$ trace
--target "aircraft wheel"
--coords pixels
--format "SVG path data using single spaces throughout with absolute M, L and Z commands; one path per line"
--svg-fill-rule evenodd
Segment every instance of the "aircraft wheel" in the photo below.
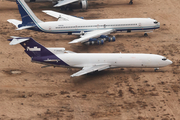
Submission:
M 128 3 L 130 4 L 133 4 L 132 0 Z
M 155 73 L 158 69 L 159 71 L 159 68 L 154 68 Z
M 148 34 L 146 33 L 144 33 L 144 36 L 148 36 Z

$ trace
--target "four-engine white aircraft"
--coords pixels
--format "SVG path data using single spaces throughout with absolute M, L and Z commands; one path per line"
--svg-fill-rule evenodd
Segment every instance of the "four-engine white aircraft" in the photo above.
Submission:
M 13 37 L 13 39 L 9 39 L 10 43 L 10 45 L 15 45 L 20 43 L 24 48 L 26 53 L 31 57 L 33 63 L 34 62 L 44 64 L 50 66 L 61 66 L 68 67 L 81 68 L 83 69 L 78 72 L 73 74 L 71 77 L 78 76 L 93 72 L 98 71 L 104 70 L 110 68 L 116 68 L 120 67 L 127 68 L 155 68 L 156 71 L 159 67 L 163 67 L 172 64 L 172 61 L 169 60 L 162 56 L 153 54 L 144 54 L 126 53 L 128 54 L 122 53 L 76 53 L 69 51 L 65 50 L 65 48 L 46 48 L 38 43 L 34 40 L 30 38 Z
M 144 32 L 146 33 L 151 32 L 155 29 L 157 29 L 160 27 L 160 23 L 157 21 L 153 19 L 147 18 L 134 18 L 114 19 L 106 19 L 90 20 L 86 20 L 79 18 L 73 16 L 67 15 L 53 11 L 47 10 L 42 11 L 46 13 L 48 13 L 47 14 L 60 19 L 57 21 L 44 22 L 38 19 L 24 1 L 25 0 L 16 0 L 22 20 L 22 21 L 17 20 L 13 19 L 9 19 L 8 22 L 13 23 L 18 29 L 16 30 L 28 29 L 40 31 L 50 33 L 62 33 L 66 34 L 71 35 L 71 34 L 80 35 L 81 38 L 72 41 L 68 43 L 80 43 L 78 42 L 89 44 L 97 43 L 98 44 L 103 44 L 105 40 L 111 41 L 115 41 L 115 37 L 111 37 L 107 36 L 111 33 L 116 32 Z

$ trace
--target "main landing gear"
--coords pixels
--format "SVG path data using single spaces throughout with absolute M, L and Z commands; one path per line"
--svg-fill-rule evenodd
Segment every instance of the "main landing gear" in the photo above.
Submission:
M 149 35 L 146 33 L 144 33 L 144 36 L 147 37 Z
M 155 73 L 158 69 L 159 71 L 159 68 L 154 68 Z
M 129 4 L 133 4 L 133 0 L 130 0 Z

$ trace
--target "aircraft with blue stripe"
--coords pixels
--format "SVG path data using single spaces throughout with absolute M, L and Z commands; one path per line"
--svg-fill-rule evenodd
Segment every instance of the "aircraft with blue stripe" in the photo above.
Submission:
M 13 24 L 17 27 L 17 30 L 29 29 L 49 33 L 61 33 L 71 35 L 80 35 L 80 38 L 74 40 L 68 43 L 79 43 L 79 42 L 87 44 L 103 44 L 105 40 L 106 41 L 115 41 L 115 36 L 107 36 L 110 34 L 116 32 L 128 32 L 126 33 L 135 32 L 144 32 L 146 36 L 148 32 L 152 32 L 154 29 L 158 29 L 160 27 L 160 23 L 156 20 L 149 18 L 133 18 L 113 19 L 105 19 L 87 20 L 73 16 L 68 15 L 49 10 L 44 10 L 45 13 L 54 17 L 58 19 L 58 21 L 42 22 L 44 21 L 39 20 L 28 6 L 24 1 L 25 0 L 16 0 L 17 6 L 18 4 L 19 11 L 21 15 L 22 21 L 21 21 L 13 19 L 6 20 L 9 22 Z
M 82 68 L 81 70 L 71 75 L 71 77 L 80 76 L 89 73 L 97 71 L 101 71 L 106 69 L 115 68 L 154 68 L 155 71 L 159 69 L 160 67 L 164 67 L 168 65 L 172 64 L 172 61 L 163 56 L 154 54 L 133 53 L 77 53 L 70 51 L 64 49 L 66 48 L 56 48 L 50 47 L 52 48 L 47 48 L 38 43 L 33 39 L 28 37 L 13 37 L 12 35 L 12 39 L 9 39 L 11 45 L 21 44 L 25 50 L 24 51 L 31 57 L 31 61 L 37 63 L 47 65 L 42 67 L 42 68 L 51 66 L 56 67 L 65 67 Z

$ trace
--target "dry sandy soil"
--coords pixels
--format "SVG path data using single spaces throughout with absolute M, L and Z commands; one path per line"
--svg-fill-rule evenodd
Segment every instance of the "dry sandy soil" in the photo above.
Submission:
M 6 21 L 9 19 L 16 19 L 21 20 L 17 6 L 15 2 L 1 0 L 0 3 L 0 120 L 63 120 L 89 120 L 93 119 L 100 120 L 180 120 L 180 67 L 180 34 L 179 36 L 180 27 L 179 23 L 180 17 L 180 0 L 134 0 L 134 5 L 128 5 L 129 0 L 99 0 L 89 1 L 90 6 L 87 11 L 75 10 L 72 12 L 64 12 L 67 14 L 82 16 L 88 19 L 117 18 L 148 17 L 158 20 L 161 24 L 161 28 L 150 33 L 148 37 L 144 37 L 142 33 L 134 33 L 126 34 L 116 33 L 117 42 L 107 42 L 103 45 L 86 46 L 82 44 L 69 45 L 68 42 L 76 38 L 76 36 L 72 36 L 56 34 L 47 34 L 28 30 L 16 31 L 14 26 Z M 20 45 L 10 46 L 7 40 L 12 36 L 32 37 L 45 46 L 50 47 L 64 47 L 68 50 L 79 52 L 85 52 L 90 53 L 94 52 L 109 53 L 119 52 L 128 53 L 150 53 L 162 55 L 173 61 L 172 65 L 162 68 L 156 72 L 152 69 L 131 68 L 106 70 L 101 72 L 82 76 L 80 77 L 71 78 L 70 75 L 78 71 L 80 69 L 53 68 L 51 67 L 45 68 L 41 68 L 42 65 L 31 63 L 30 58 L 24 53 L 23 49 Z M 39 18 L 44 21 L 57 20 L 42 12 L 42 10 L 52 10 L 59 11 L 59 9 L 52 8 L 52 3 L 30 3 L 28 4 Z

